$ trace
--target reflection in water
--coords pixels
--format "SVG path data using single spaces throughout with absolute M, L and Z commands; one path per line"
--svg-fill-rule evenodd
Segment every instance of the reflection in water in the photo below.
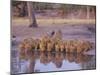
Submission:
M 17 56 L 12 58 L 12 63 L 11 70 L 12 68 L 12 73 L 27 73 L 42 72 L 57 71 L 70 70 L 74 70 L 89 69 L 95 69 L 95 57 L 94 55 L 90 55 L 76 54 L 70 53 L 58 52 L 54 53 L 56 52 L 29 52 L 26 54 L 19 54 L 19 56 L 17 51 L 16 54 L 17 52 Z

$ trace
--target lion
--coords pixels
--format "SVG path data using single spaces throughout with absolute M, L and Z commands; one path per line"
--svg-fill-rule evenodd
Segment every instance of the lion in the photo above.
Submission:
M 45 42 L 41 40 L 39 45 L 40 49 L 40 51 L 46 51 L 46 42 Z
M 55 46 L 55 50 L 57 53 L 60 49 L 60 47 L 59 43 L 56 43 Z
M 47 51 L 52 51 L 53 49 L 53 44 L 50 40 L 48 43 L 47 41 Z
M 60 50 L 62 53 L 65 49 L 65 45 L 63 41 L 60 43 Z

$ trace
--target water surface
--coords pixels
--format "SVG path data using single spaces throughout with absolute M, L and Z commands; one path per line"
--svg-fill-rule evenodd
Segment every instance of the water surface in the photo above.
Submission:
M 12 51 L 11 66 L 11 70 L 13 74 L 24 73 L 31 73 L 48 72 L 59 71 L 63 71 L 78 70 L 82 70 L 91 69 L 95 69 L 95 55 L 77 54 L 72 53 L 58 52 L 35 52 L 37 51 L 33 52 L 30 52 L 26 54 L 19 54 L 18 51 L 14 50 Z

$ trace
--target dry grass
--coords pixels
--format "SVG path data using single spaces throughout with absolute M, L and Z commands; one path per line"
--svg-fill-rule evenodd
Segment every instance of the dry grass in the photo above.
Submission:
M 38 26 L 39 25 L 57 25 L 66 24 L 64 25 L 70 24 L 68 25 L 72 24 L 71 25 L 73 24 L 74 25 L 78 24 L 76 25 L 87 24 L 95 24 L 95 19 L 66 19 L 56 18 L 54 19 L 37 19 Z M 29 19 L 27 18 L 12 18 L 12 24 L 15 25 L 29 25 Z

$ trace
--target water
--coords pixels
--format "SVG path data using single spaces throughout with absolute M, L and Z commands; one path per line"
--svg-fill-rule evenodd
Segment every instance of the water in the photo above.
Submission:
M 12 59 L 11 62 L 11 71 L 13 74 L 26 73 L 32 73 L 47 72 L 59 71 L 63 71 L 78 70 L 82 70 L 91 69 L 95 69 L 96 65 L 95 60 L 95 55 L 77 54 L 72 53 L 58 52 L 35 52 L 37 51 L 33 52 L 29 52 L 26 54 L 19 54 L 18 51 L 12 51 L 12 55 L 15 55 L 10 59 Z

